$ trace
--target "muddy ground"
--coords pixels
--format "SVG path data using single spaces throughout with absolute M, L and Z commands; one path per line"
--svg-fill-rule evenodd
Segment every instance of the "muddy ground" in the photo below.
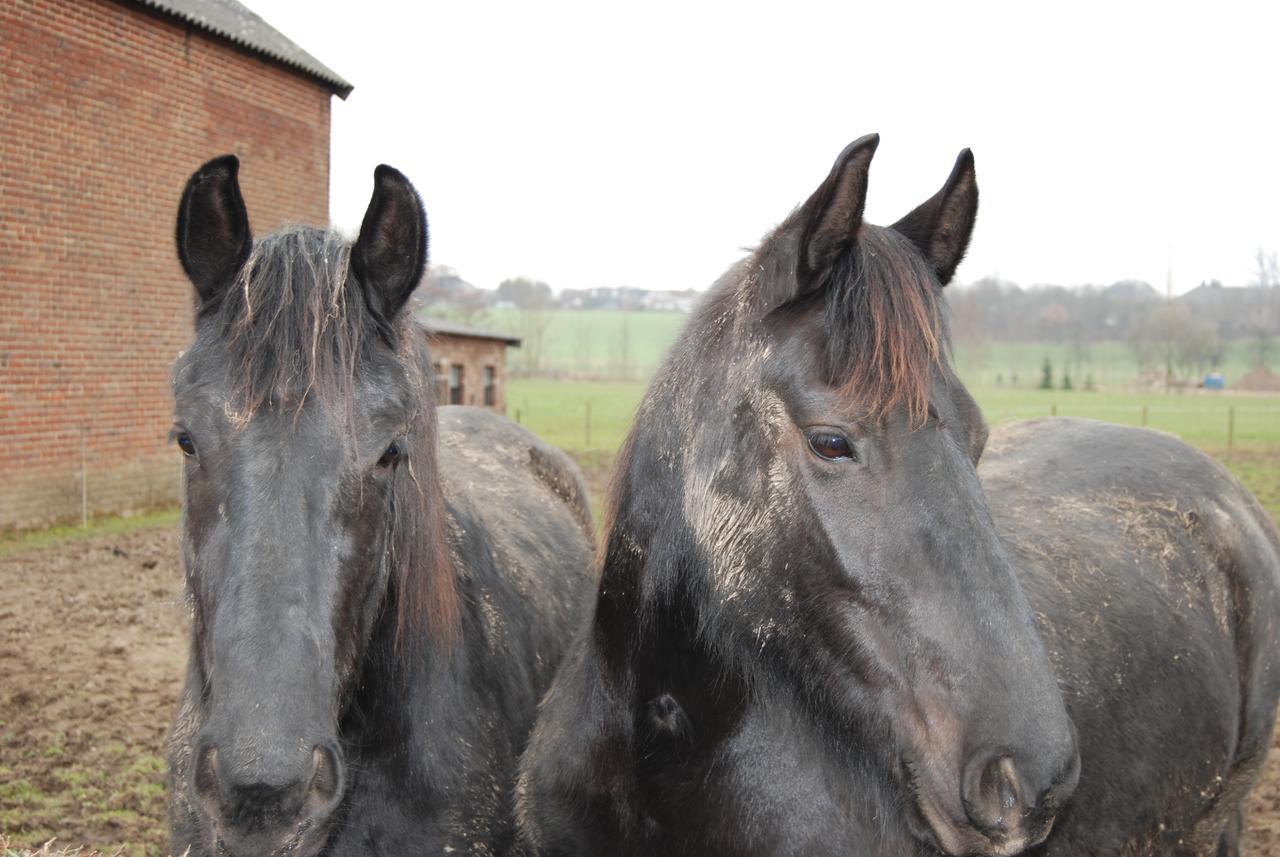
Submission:
M 0 842 L 6 834 L 12 847 L 35 847 L 56 835 L 60 845 L 92 845 L 110 853 L 122 845 L 127 854 L 161 854 L 165 847 L 163 743 L 166 730 L 178 693 L 185 660 L 187 620 L 182 598 L 176 528 L 166 527 L 121 535 L 99 536 L 28 550 L 0 558 Z M 1246 856 L 1280 857 L 1280 753 L 1273 753 L 1266 777 L 1251 799 Z

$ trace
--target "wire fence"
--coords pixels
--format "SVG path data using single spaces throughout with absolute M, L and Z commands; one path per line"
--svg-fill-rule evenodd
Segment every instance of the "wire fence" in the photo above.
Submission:
M 1240 448 L 1269 447 L 1280 450 L 1280 404 L 1243 406 L 1234 404 L 1219 404 L 1212 406 L 1154 404 L 1147 402 L 1127 404 L 1095 404 L 1068 396 L 1047 398 L 1043 404 L 1024 403 L 988 405 L 983 408 L 986 418 L 993 424 L 1044 416 L 1073 416 L 1090 418 L 1120 424 L 1152 428 L 1170 433 L 1198 446 L 1224 450 L 1228 457 Z

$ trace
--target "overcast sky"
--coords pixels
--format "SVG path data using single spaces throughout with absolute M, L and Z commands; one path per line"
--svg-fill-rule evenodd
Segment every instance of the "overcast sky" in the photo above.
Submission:
M 1279 4 L 1055 3 L 972 4 L 739 2 L 606 4 L 244 0 L 255 11 L 356 86 L 348 100 L 333 102 L 331 214 L 335 226 L 354 233 L 366 207 L 376 164 L 386 162 L 406 172 L 424 197 L 432 232 L 432 262 L 454 266 L 471 282 L 490 289 L 507 276 L 536 276 L 558 289 L 626 285 L 655 289 L 705 287 L 818 185 L 844 144 L 866 132 L 881 133 L 866 211 L 871 222 L 891 223 L 940 187 L 962 147 L 975 152 L 981 196 L 977 233 L 957 278 L 966 283 L 992 273 L 1019 283 L 1101 284 L 1136 277 L 1163 289 L 1170 268 L 1176 292 L 1215 277 L 1230 285 L 1250 282 L 1255 249 L 1280 250 Z

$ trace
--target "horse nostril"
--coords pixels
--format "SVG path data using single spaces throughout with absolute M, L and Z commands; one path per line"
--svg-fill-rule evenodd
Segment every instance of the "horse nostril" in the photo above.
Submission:
M 200 799 L 208 804 L 217 804 L 219 790 L 217 768 L 217 762 L 218 758 L 216 745 L 210 744 L 201 745 L 195 755 L 195 763 L 193 771 L 193 784 L 195 793 Z
M 343 787 L 343 767 L 334 748 L 326 744 L 315 746 L 313 753 L 313 771 L 309 781 L 307 800 L 309 809 L 314 813 L 323 814 L 331 810 L 341 795 Z
M 1012 757 L 1001 755 L 971 766 L 966 780 L 963 797 L 965 810 L 970 820 L 978 830 L 988 834 L 1007 835 L 1020 830 L 1026 808 L 1022 785 Z

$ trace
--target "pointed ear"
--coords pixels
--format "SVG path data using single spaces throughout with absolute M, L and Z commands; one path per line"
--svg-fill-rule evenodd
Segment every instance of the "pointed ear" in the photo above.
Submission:
M 879 143 L 879 134 L 869 134 L 849 144 L 838 157 L 828 177 L 799 210 L 802 226 L 798 265 L 798 278 L 802 292 L 820 282 L 827 268 L 853 246 L 862 221 L 867 189 L 870 162 Z
M 231 284 L 252 250 L 252 238 L 246 208 L 238 183 L 238 159 L 232 154 L 208 162 L 193 174 L 185 187 L 179 207 L 176 234 L 178 256 L 185 272 L 197 290 L 203 306 L 216 304 Z
M 351 254 L 351 266 L 364 290 L 366 301 L 375 315 L 388 322 L 395 318 L 420 280 L 428 255 L 428 234 L 425 213 L 419 196 L 409 181 L 398 170 L 381 164 L 375 169 L 373 195 Z
M 978 203 L 978 192 L 972 152 L 967 148 L 960 153 L 950 176 L 940 191 L 891 227 L 913 242 L 920 250 L 936 273 L 941 284 L 947 285 L 966 252 L 975 222 Z

